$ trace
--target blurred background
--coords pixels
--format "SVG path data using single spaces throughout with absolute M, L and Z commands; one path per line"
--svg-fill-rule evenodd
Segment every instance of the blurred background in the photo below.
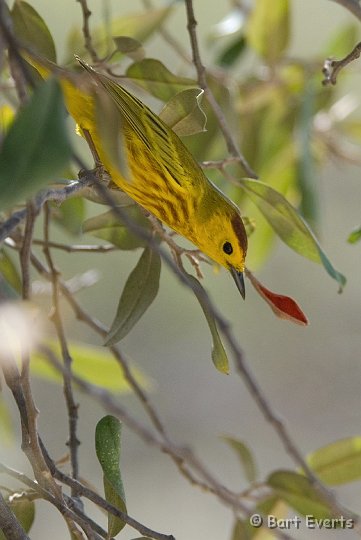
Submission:
M 330 160 L 317 176 L 320 205 L 319 237 L 326 252 L 348 281 L 343 294 L 337 294 L 337 285 L 321 267 L 299 256 L 278 241 L 268 259 L 255 275 L 272 290 L 295 297 L 311 321 L 309 327 L 300 327 L 276 318 L 247 282 L 246 302 L 236 293 L 233 281 L 225 271 L 215 274 L 211 267 L 205 267 L 203 284 L 231 325 L 242 347 L 247 362 L 270 402 L 280 415 L 304 455 L 332 441 L 360 433 L 361 340 L 360 335 L 361 255 L 360 246 L 346 243 L 350 231 L 360 224 L 361 188 L 359 167 Z M 169 433 L 179 445 L 190 446 L 222 482 L 233 490 L 240 491 L 247 485 L 237 460 L 220 437 L 227 434 L 245 441 L 254 453 L 261 479 L 276 468 L 295 468 L 272 428 L 266 423 L 233 366 L 229 376 L 219 374 L 211 363 L 211 339 L 202 311 L 190 292 L 163 266 L 159 295 L 145 316 L 125 339 L 121 348 L 154 383 L 150 397 Z M 177 540 L 220 540 L 231 538 L 233 514 L 213 497 L 189 485 L 166 456 L 146 446 L 126 427 L 123 432 L 122 467 L 129 514 L 155 530 L 173 534 Z M 80 293 L 78 299 L 105 324 L 111 324 L 125 279 L 140 255 L 133 252 L 117 252 L 104 255 L 68 254 L 60 252 L 54 255 L 66 278 L 93 268 L 99 273 L 99 280 L 93 287 Z M 320 54 L 334 30 L 353 19 L 350 13 L 329 0 L 293 0 L 291 45 L 289 55 L 303 59 Z M 39 423 L 43 438 L 54 456 L 66 451 L 67 428 L 61 387 L 33 379 L 34 396 L 40 412 Z M 101 408 L 78 392 L 80 407 L 79 427 L 81 475 L 101 490 L 102 476 L 94 451 L 95 422 L 105 414 Z M 31 0 L 32 4 L 45 19 L 55 39 L 61 62 L 68 28 L 81 25 L 80 7 L 73 1 L 54 2 Z M 207 65 L 213 53 L 209 40 L 212 29 L 229 11 L 229 3 L 194 0 L 203 61 Z M 60 540 L 67 536 L 63 521 L 52 507 L 41 501 L 31 536 L 35 540 L 53 539 Z M 93 24 L 102 20 L 106 9 L 114 16 L 144 10 L 143 2 L 89 1 Z M 167 22 L 167 28 L 188 49 L 184 4 L 179 2 Z M 176 72 L 174 54 L 158 35 L 147 42 L 146 51 Z M 359 482 L 337 489 L 338 500 L 357 512 L 361 512 L 361 488 Z M 69 310 L 65 308 L 68 336 L 97 345 L 102 343 L 83 326 L 75 321 Z M 20 470 L 29 470 L 23 455 L 16 445 L 0 445 L 1 460 Z M 309 531 L 301 527 L 300 531 L 288 531 L 297 538 L 356 538 L 354 531 Z M 137 400 L 130 395 L 120 395 L 119 400 L 143 422 L 147 422 Z M 354 88 L 342 86 L 339 91 L 359 93 L 359 65 L 355 62 L 353 79 Z M 139 535 L 126 527 L 119 537 L 128 540 Z M 53 228 L 53 239 L 70 242 L 63 232 Z M 18 425 L 17 413 L 9 398 L 14 424 Z M 252 255 L 252 238 L 249 249 Z

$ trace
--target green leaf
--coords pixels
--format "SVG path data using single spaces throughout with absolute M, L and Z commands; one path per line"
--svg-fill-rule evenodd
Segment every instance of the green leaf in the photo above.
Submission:
M 358 228 L 351 232 L 347 240 L 349 243 L 354 244 L 360 241 L 361 239 L 361 227 Z
M 74 374 L 93 384 L 112 391 L 122 393 L 130 393 L 132 390 L 123 373 L 111 352 L 102 347 L 92 346 L 76 342 L 69 341 L 68 344 L 70 354 L 72 358 L 72 370 Z M 38 352 L 33 352 L 31 358 L 31 363 L 30 365 L 32 374 L 43 379 L 61 384 L 63 380 L 61 374 L 51 366 L 47 360 L 46 355 Z M 138 382 L 141 386 L 146 387 L 150 384 L 145 375 L 137 369 L 132 368 L 131 371 Z M 61 349 L 57 340 L 48 340 L 45 345 L 59 357 L 61 356 Z
M 105 240 L 111 243 L 115 246 L 123 250 L 132 250 L 146 245 L 145 241 L 135 234 L 129 231 L 127 227 L 115 216 L 111 210 L 86 220 L 82 225 L 83 232 L 87 232 L 98 238 Z M 138 206 L 133 204 L 132 206 L 128 207 L 126 211 L 130 219 L 146 229 L 150 227 L 149 221 L 140 210 Z
M 253 456 L 249 448 L 241 441 L 231 437 L 225 436 L 224 435 L 223 439 L 236 453 L 239 459 L 244 471 L 247 481 L 251 482 L 255 481 L 257 475 L 256 470 L 256 466 L 254 461 Z
M 128 277 L 120 299 L 116 315 L 106 339 L 106 345 L 111 345 L 123 339 L 130 331 L 142 316 L 154 300 L 158 292 L 161 266 L 161 262 L 159 254 L 146 247 L 136 266 Z
M 52 206 L 52 217 L 56 223 L 62 227 L 71 234 L 77 236 L 82 232 L 82 226 L 85 216 L 85 200 L 81 197 L 71 197 L 66 200 L 59 206 L 54 203 Z
M 261 57 L 272 64 L 278 59 L 286 48 L 289 42 L 290 24 L 289 1 L 285 0 L 257 0 L 254 5 L 254 8 L 248 21 L 246 27 L 246 37 L 248 42 Z
M 272 488 L 276 494 L 292 507 L 296 511 L 303 515 L 311 515 L 318 519 L 324 519 L 332 517 L 332 512 L 327 503 L 311 484 L 308 478 L 292 471 L 281 470 L 272 473 L 267 480 L 268 486 Z
M 266 528 L 259 528 L 252 526 L 249 519 L 243 520 L 245 521 L 237 520 L 233 529 L 231 540 L 272 540 L 278 537 L 277 531 L 275 532 Z M 272 495 L 257 504 L 254 510 L 264 516 L 274 516 L 278 519 L 282 519 L 286 517 L 288 513 L 288 508 L 286 504 L 276 496 Z
M 353 437 L 342 439 L 318 449 L 307 456 L 307 462 L 312 469 L 323 483 L 334 486 L 351 482 L 361 478 L 361 436 Z
M 126 76 L 131 79 L 155 97 L 166 102 L 172 98 L 176 94 L 186 89 L 193 88 L 198 88 L 198 84 L 195 80 L 183 77 L 179 77 L 170 72 L 161 62 L 155 59 L 147 58 L 130 65 L 126 72 Z
M 22 283 L 17 269 L 6 249 L 2 248 L 0 251 L 0 273 L 6 281 L 17 293 L 21 294 L 22 287 Z
M 57 81 L 52 78 L 40 84 L 28 104 L 20 111 L 6 135 L 0 153 L 0 184 L 1 200 L 0 205 L 2 209 L 33 195 L 52 179 L 62 172 L 71 156 L 71 147 L 66 133 L 64 109 L 61 90 Z
M 235 40 L 222 51 L 218 56 L 216 62 L 219 65 L 223 67 L 232 67 L 246 49 L 246 41 L 243 35 Z
M 322 263 L 329 275 L 338 282 L 340 291 L 341 291 L 346 282 L 345 277 L 334 268 L 322 249 L 314 235 L 308 226 L 288 201 L 279 193 L 268 185 L 261 182 L 250 179 L 241 179 L 240 184 L 281 239 L 292 249 L 298 253 L 311 260 L 318 263 Z
M 359 39 L 359 32 L 358 25 L 353 23 L 348 23 L 341 28 L 337 28 L 336 32 L 332 34 L 324 50 L 325 56 L 330 57 L 342 58 L 351 52 L 355 45 Z
M 128 56 L 134 60 L 139 61 L 143 59 L 145 55 L 145 51 L 142 45 L 142 43 L 135 39 L 127 36 L 117 36 L 113 37 L 117 50 L 122 53 Z
M 192 88 L 180 92 L 170 99 L 159 114 L 160 118 L 179 136 L 187 136 L 206 131 L 206 123 L 207 119 L 205 114 L 201 107 L 201 103 L 203 95 L 203 90 Z
M 187 273 L 187 279 L 191 282 L 193 291 L 197 298 L 206 318 L 213 339 L 212 356 L 212 360 L 215 366 L 221 373 L 228 374 L 229 372 L 229 364 L 227 355 L 218 332 L 217 326 L 212 313 L 210 312 L 206 298 L 206 293 L 200 282 L 193 276 Z
M 96 427 L 95 438 L 96 454 L 103 471 L 103 476 L 105 496 L 106 500 L 124 513 L 127 513 L 124 489 L 120 469 L 121 437 L 121 424 L 117 418 L 107 415 L 100 420 Z M 122 520 L 112 514 L 108 513 L 108 533 L 109 537 L 116 536 L 124 527 L 126 523 Z
M 14 440 L 14 429 L 12 420 L 10 412 L 3 398 L 0 396 L 0 422 L 2 437 L 2 441 L 4 445 L 10 445 Z
M 42 18 L 31 5 L 24 1 L 16 1 L 11 12 L 12 16 L 14 31 L 20 41 L 28 46 L 35 52 L 56 63 L 56 54 L 55 45 L 51 34 L 46 24 Z
M 34 501 L 30 501 L 24 498 L 21 494 L 17 494 L 15 493 L 8 497 L 6 502 L 22 526 L 25 532 L 29 532 L 33 523 L 35 516 L 35 505 Z M 0 529 L 0 540 L 7 540 L 4 534 Z

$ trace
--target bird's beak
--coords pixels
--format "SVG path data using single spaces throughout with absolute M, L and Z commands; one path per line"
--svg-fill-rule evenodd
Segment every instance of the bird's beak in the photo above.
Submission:
M 244 276 L 243 272 L 241 272 L 237 271 L 234 267 L 230 267 L 230 271 L 239 291 L 243 299 L 245 299 L 245 289 Z

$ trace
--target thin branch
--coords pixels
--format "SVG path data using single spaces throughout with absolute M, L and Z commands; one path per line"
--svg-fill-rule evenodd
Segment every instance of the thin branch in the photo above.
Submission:
M 72 365 L 72 358 L 69 351 L 60 309 L 59 286 L 59 274 L 54 264 L 49 246 L 49 230 L 50 210 L 47 202 L 44 207 L 44 244 L 43 251 L 51 273 L 51 279 L 53 294 L 53 303 L 52 320 L 54 324 L 60 345 L 64 364 L 63 385 L 63 389 L 68 413 L 69 433 L 69 437 L 68 444 L 70 452 L 70 459 L 73 478 L 77 479 L 79 470 L 78 459 L 78 446 L 81 444 L 77 437 L 78 405 L 75 401 L 73 393 L 71 377 Z M 78 494 L 72 490 L 72 496 L 76 497 Z
M 361 8 L 360 4 L 358 0 L 330 0 L 344 7 L 348 10 L 360 20 L 361 20 Z
M 68 244 L 64 244 L 52 241 L 49 241 L 47 245 L 50 248 L 58 249 L 70 253 L 105 253 L 120 250 L 112 244 L 91 245 L 77 244 L 70 245 Z M 33 245 L 37 245 L 44 246 L 44 241 L 40 239 L 33 239 Z
M 14 514 L 6 503 L 0 491 L 0 529 L 8 540 L 30 540 L 29 536 L 25 532 L 21 525 Z
M 359 58 L 361 54 L 361 42 L 359 42 L 350 53 L 340 60 L 326 59 L 324 63 L 322 71 L 325 77 L 322 83 L 325 86 L 330 84 L 335 85 L 337 81 L 337 77 L 340 71 L 353 61 Z
M 91 57 L 93 62 L 95 63 L 99 62 L 99 58 L 93 45 L 90 30 L 89 24 L 89 20 L 92 14 L 87 4 L 87 0 L 75 0 L 80 3 L 82 11 L 83 21 L 83 25 L 82 30 L 84 38 L 85 46 Z
M 226 142 L 229 153 L 234 157 L 236 157 L 249 177 L 253 178 L 257 178 L 256 174 L 252 169 L 245 158 L 239 150 L 231 132 L 221 109 L 212 92 L 208 86 L 206 76 L 206 70 L 201 59 L 196 30 L 197 22 L 195 18 L 192 0 L 185 0 L 188 21 L 187 28 L 189 33 L 192 51 L 193 62 L 197 72 L 199 85 L 204 90 L 207 100 L 215 115 Z

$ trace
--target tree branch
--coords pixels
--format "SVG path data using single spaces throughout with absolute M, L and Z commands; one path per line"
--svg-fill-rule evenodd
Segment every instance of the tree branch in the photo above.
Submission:
M 25 532 L 18 520 L 9 507 L 6 503 L 0 491 L 0 528 L 3 532 L 7 540 L 30 540 L 29 536 Z
M 325 77 L 322 83 L 325 86 L 330 84 L 335 85 L 337 81 L 337 77 L 340 71 L 353 61 L 359 58 L 361 54 L 361 42 L 359 42 L 349 54 L 341 60 L 327 59 L 325 60 L 322 71 Z

